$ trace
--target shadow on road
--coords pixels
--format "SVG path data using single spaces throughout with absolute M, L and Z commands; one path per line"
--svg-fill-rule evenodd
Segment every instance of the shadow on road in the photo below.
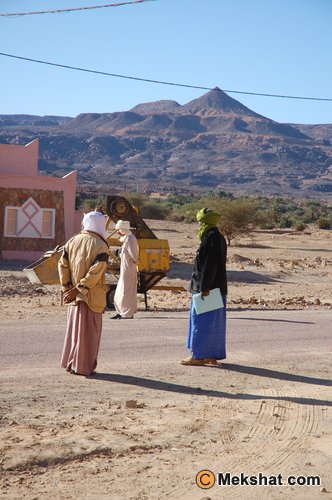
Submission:
M 269 307 L 265 306 L 261 307 L 257 307 L 257 306 L 253 307 L 247 306 L 248 307 L 235 306 L 228 303 L 227 308 L 228 312 L 237 312 L 258 311 L 256 312 L 262 311 L 283 312 L 288 311 L 286 312 L 294 311 L 298 311 L 301 309 L 294 307 L 286 307 L 283 305 L 278 306 L 280 307 L 272 307 L 274 306 Z M 241 318 L 236 318 L 239 319 Z
M 306 249 L 294 247 L 290 247 L 287 249 L 292 250 L 302 251 L 305 250 L 306 252 L 309 251 L 315 252 L 317 255 L 317 252 L 332 252 L 332 250 L 331 249 L 323 248 L 318 249 L 316 248 L 304 248 Z
M 271 378 L 295 382 L 299 382 L 309 384 L 329 386 L 332 386 L 332 381 L 328 379 L 322 379 L 316 378 L 300 375 L 277 371 L 268 369 L 249 366 L 242 365 L 236 364 L 227 363 L 218 366 L 224 369 L 241 373 L 269 378 Z
M 268 400 L 289 401 L 298 404 L 320 406 L 332 406 L 332 402 L 331 401 L 308 398 L 302 398 L 283 396 L 271 396 L 240 393 L 234 394 L 220 391 L 203 389 L 199 387 L 186 386 L 162 381 L 127 375 L 100 373 L 96 373 L 88 378 L 90 379 L 137 386 L 155 390 L 202 396 L 240 400 Z M 195 367 L 196 371 L 200 367 Z M 230 365 L 234 367 L 238 365 Z
M 242 317 L 232 317 L 231 320 L 241 320 L 258 321 L 277 322 L 295 323 L 304 324 L 316 324 L 315 322 L 305 321 L 298 321 L 279 319 L 258 318 Z
M 232 270 L 227 272 L 228 281 L 231 282 L 249 283 L 262 284 L 281 283 L 285 283 L 285 281 L 281 279 L 269 276 L 268 274 L 264 274 L 256 272 L 243 270 L 244 271 L 240 271 Z

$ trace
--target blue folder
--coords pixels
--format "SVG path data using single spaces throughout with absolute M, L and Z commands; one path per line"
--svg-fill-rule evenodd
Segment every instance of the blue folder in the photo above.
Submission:
M 211 289 L 209 294 L 203 298 L 201 297 L 200 293 L 193 294 L 193 301 L 195 310 L 197 315 L 218 309 L 224 307 L 224 305 L 220 290 L 219 288 Z

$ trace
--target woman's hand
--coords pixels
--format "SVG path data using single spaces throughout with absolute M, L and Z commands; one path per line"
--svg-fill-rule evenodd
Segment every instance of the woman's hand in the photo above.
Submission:
M 204 297 L 209 295 L 210 294 L 210 290 L 205 290 L 207 291 L 201 291 L 200 294 L 202 299 L 204 300 Z
M 65 304 L 68 304 L 74 301 L 76 298 L 78 294 L 78 291 L 75 287 L 68 290 L 68 291 L 64 293 L 63 299 Z

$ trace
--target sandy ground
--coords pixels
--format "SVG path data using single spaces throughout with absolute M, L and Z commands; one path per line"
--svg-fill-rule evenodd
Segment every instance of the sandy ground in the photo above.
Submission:
M 284 231 L 255 232 L 251 237 L 243 238 L 229 249 L 228 359 L 217 367 L 184 367 L 177 362 L 187 354 L 185 346 L 189 301 L 188 292 L 151 291 L 148 295 L 149 310 L 145 310 L 143 297 L 139 297 L 139 310 L 134 320 L 115 322 L 110 320 L 111 312 L 106 312 L 97 375 L 90 378 L 73 376 L 58 368 L 66 321 L 66 309 L 59 306 L 59 287 L 31 286 L 22 272 L 23 264 L 16 262 L 0 262 L 1 411 L 0 416 L 0 494 L 1 498 L 58 499 L 197 499 L 238 498 L 259 499 L 295 498 L 299 499 L 332 498 L 331 461 L 331 380 L 332 232 L 309 230 L 303 233 Z M 187 287 L 197 243 L 196 225 L 147 221 L 158 237 L 168 239 L 171 247 L 171 271 L 163 283 Z M 195 483 L 196 474 L 203 469 L 237 475 L 243 474 L 257 476 L 259 472 L 278 482 L 282 474 L 283 485 L 257 486 L 215 486 L 210 489 L 200 489 Z M 286 485 L 287 477 L 293 475 L 314 482 L 314 486 Z

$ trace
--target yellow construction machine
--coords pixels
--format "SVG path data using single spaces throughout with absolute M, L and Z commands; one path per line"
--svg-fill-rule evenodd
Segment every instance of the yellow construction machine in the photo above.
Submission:
M 112 248 L 121 246 L 121 242 L 115 236 L 116 231 L 112 229 L 118 220 L 124 220 L 129 221 L 132 233 L 136 236 L 139 249 L 139 259 L 137 268 L 138 278 L 138 285 L 137 292 L 144 295 L 146 309 L 147 307 L 147 292 L 152 288 L 156 288 L 156 284 L 164 277 L 169 270 L 170 262 L 170 254 L 168 240 L 158 239 L 157 237 L 143 220 L 136 209 L 129 203 L 127 199 L 121 196 L 109 195 L 106 200 L 106 206 L 98 208 L 105 214 L 105 222 L 107 233 L 107 241 L 109 245 L 109 259 L 107 269 L 107 275 L 109 278 L 109 290 L 107 294 L 107 301 L 108 307 L 112 308 L 113 297 L 120 270 L 120 262 Z M 57 246 L 54 250 L 46 252 L 39 260 L 25 268 L 24 272 L 32 284 L 59 284 L 58 263 L 63 247 Z M 163 286 L 159 288 L 166 289 L 174 289 L 174 287 Z

